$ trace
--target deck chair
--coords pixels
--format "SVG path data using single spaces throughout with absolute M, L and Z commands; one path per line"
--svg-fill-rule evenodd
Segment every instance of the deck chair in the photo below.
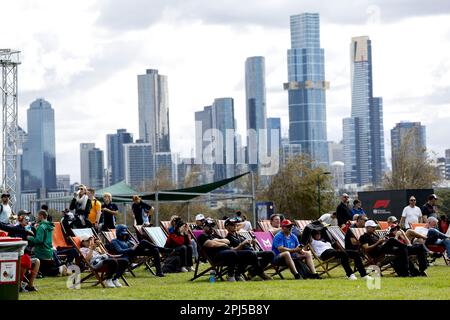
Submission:
M 272 245 L 273 235 L 271 232 L 267 231 L 265 232 L 253 232 L 253 233 L 258 244 L 262 251 L 272 251 Z M 284 279 L 283 275 L 282 277 L 282 272 L 287 269 L 287 266 L 278 266 L 271 264 L 264 270 L 266 271 L 270 269 L 274 269 L 274 273 L 270 275 L 273 276 L 277 275 L 282 279 Z
M 450 265 L 450 257 L 446 257 L 446 251 L 445 247 L 439 245 L 431 244 L 427 244 L 426 246 L 429 251 L 431 252 L 442 256 L 446 265 Z M 423 227 L 427 224 L 423 223 L 415 223 L 411 224 L 411 226 L 414 231 L 417 227 Z M 428 262 L 434 262 L 437 258 L 433 258 Z M 448 231 L 447 229 L 447 235 L 449 235 L 450 227 Z
M 326 260 L 322 260 L 320 257 L 314 250 L 309 241 L 306 247 L 307 248 L 311 251 L 311 252 L 315 260 L 317 260 L 317 264 L 315 266 L 316 269 L 318 274 L 321 275 L 325 274 L 329 277 L 331 278 L 331 276 L 330 271 L 331 271 L 341 265 L 341 264 L 340 260 L 334 257 L 331 258 Z
M 228 233 L 227 229 L 215 229 L 216 234 L 223 238 L 227 238 L 226 237 Z
M 54 228 L 52 236 L 52 240 L 53 248 L 56 251 L 64 250 L 68 249 L 72 249 L 74 246 L 67 243 L 66 238 L 65 238 L 62 226 L 60 222 L 54 222 Z M 67 256 L 68 255 L 59 253 L 60 254 L 57 254 L 60 259 L 64 261 L 67 257 Z
M 345 250 L 345 235 L 342 230 L 339 226 L 330 226 L 326 227 L 332 237 L 336 242 L 339 247 L 343 250 Z
M 262 221 L 258 221 L 259 228 L 264 232 L 266 232 L 270 230 L 271 226 L 270 220 L 260 220 Z
M 167 236 L 164 232 L 161 227 L 143 227 L 143 230 L 153 244 L 159 247 L 164 247 L 166 243 L 167 240 Z
M 225 220 L 221 220 L 217 219 L 216 221 L 217 227 L 217 229 L 225 229 Z
M 388 229 L 388 222 L 386 221 L 378 221 L 378 225 L 379 225 L 381 230 L 385 230 Z
M 169 228 L 171 227 L 170 222 L 171 221 L 160 221 L 160 225 L 162 229 L 166 235 L 169 235 Z
M 190 281 L 193 281 L 203 276 L 208 276 L 210 271 L 215 271 L 216 277 L 216 279 L 223 281 L 223 275 L 226 273 L 227 269 L 226 267 L 218 264 L 215 264 L 212 260 L 206 253 L 204 249 L 200 246 L 198 247 L 199 251 L 199 257 L 200 257 L 204 260 L 205 260 L 209 263 L 209 267 L 202 271 L 201 272 L 199 271 L 200 259 L 196 262 L 195 270 L 193 278 L 190 279 Z M 198 237 L 204 232 L 201 230 L 192 230 L 192 232 L 198 244 Z
M 86 235 L 91 236 L 97 238 L 99 238 L 98 237 L 95 231 L 91 228 L 84 228 L 82 229 L 72 229 L 72 231 L 75 237 L 80 237 L 82 235 Z
M 303 234 L 303 231 L 306 226 L 307 225 L 311 223 L 313 221 L 311 220 L 294 220 L 297 226 Z
M 74 237 L 69 237 L 84 264 L 88 267 L 89 273 L 88 275 L 81 279 L 80 283 L 88 283 L 89 278 L 95 277 L 96 281 L 94 282 L 94 286 L 101 284 L 103 288 L 107 288 L 104 283 L 105 279 L 106 267 L 103 267 L 99 269 L 94 269 L 90 262 L 84 256 L 81 252 L 80 247 L 81 249 L 81 242 L 78 236 Z M 122 275 L 121 279 L 126 284 L 124 285 L 129 286 L 129 285 L 125 277 Z M 107 253 L 106 249 L 102 245 L 101 248 L 102 253 Z

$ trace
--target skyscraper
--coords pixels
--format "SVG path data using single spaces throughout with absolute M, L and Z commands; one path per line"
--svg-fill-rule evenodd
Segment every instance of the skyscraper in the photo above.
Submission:
M 289 143 L 301 145 L 302 152 L 310 155 L 317 165 L 328 166 L 328 150 L 326 124 L 326 97 L 325 92 L 329 87 L 329 82 L 325 81 L 324 60 L 324 50 L 320 46 L 320 28 L 319 13 L 304 13 L 290 17 L 291 47 L 287 52 L 288 64 L 288 83 L 284 83 L 284 89 L 288 90 L 289 112 Z
M 89 151 L 95 148 L 95 143 L 81 143 L 80 146 L 80 183 L 85 185 L 89 185 L 90 181 L 89 162 Z
M 86 185 L 97 190 L 103 188 L 104 174 L 104 152 L 98 148 L 93 148 L 88 151 L 88 161 L 89 183 Z
M 154 159 L 153 146 L 149 143 L 145 143 L 141 140 L 137 140 L 136 143 L 124 144 L 124 149 L 125 181 L 128 185 L 145 191 L 146 186 L 154 177 L 154 164 L 153 157 Z
M 281 139 L 281 118 L 268 118 L 267 121 L 267 133 L 268 131 L 267 140 L 268 148 L 267 148 L 269 156 L 270 154 L 271 156 L 273 151 L 274 152 L 279 156 L 279 152 L 282 146 Z M 272 130 L 278 130 L 278 148 L 277 150 L 273 150 L 272 146 L 277 145 L 274 143 L 272 143 Z
M 132 133 L 127 133 L 125 129 L 118 129 L 116 134 L 107 134 L 107 165 L 108 171 L 111 175 L 111 184 L 118 183 L 124 179 L 124 158 L 123 145 L 127 143 L 133 143 L 133 137 Z
M 28 134 L 27 139 L 23 146 L 22 172 L 23 186 L 23 190 L 32 190 L 40 188 L 45 188 L 49 189 L 56 188 L 56 171 L 55 148 L 55 126 L 54 111 L 49 102 L 41 98 L 31 103 L 30 107 L 27 111 Z
M 158 70 L 148 69 L 144 75 L 138 75 L 138 94 L 139 116 L 139 137 L 146 143 L 152 144 L 155 152 L 170 152 L 169 112 L 168 97 L 168 91 L 167 76 L 158 74 Z
M 382 103 L 382 98 L 373 96 L 372 71 L 372 61 L 371 40 L 366 36 L 352 38 L 351 47 L 351 79 L 352 101 L 351 118 L 344 118 L 343 123 L 345 178 L 346 184 L 368 185 L 369 184 L 376 186 L 380 185 L 385 166 L 384 147 L 384 141 Z
M 407 142 L 406 149 L 407 152 L 412 155 L 419 154 L 423 154 L 422 151 L 426 149 L 426 127 L 419 122 L 406 122 L 401 122 L 396 124 L 396 125 L 391 131 L 391 140 L 392 170 L 395 171 L 396 169 L 396 163 L 398 160 L 398 153 L 402 144 Z
M 250 169 L 254 171 L 258 168 L 259 158 L 259 144 L 262 143 L 266 144 L 267 139 L 267 135 L 263 133 L 263 141 L 260 141 L 261 130 L 266 129 L 266 99 L 265 76 L 265 61 L 264 57 L 258 56 L 247 58 L 245 64 L 245 78 L 246 100 L 247 133 L 250 130 L 254 130 L 255 135 L 250 134 L 247 138 L 247 157 Z

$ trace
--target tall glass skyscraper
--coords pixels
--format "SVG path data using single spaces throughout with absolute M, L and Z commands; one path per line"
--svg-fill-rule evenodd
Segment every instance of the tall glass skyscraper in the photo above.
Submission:
M 27 111 L 28 137 L 23 146 L 22 173 L 22 177 L 23 185 L 22 190 L 34 190 L 40 188 L 52 189 L 56 188 L 56 171 L 55 148 L 55 126 L 54 111 L 49 102 L 43 99 L 38 99 L 31 103 L 30 107 Z
M 345 178 L 345 184 L 369 185 L 380 186 L 385 167 L 382 98 L 373 96 L 372 69 L 372 63 L 371 40 L 366 36 L 352 38 L 351 47 L 351 79 L 352 101 L 351 118 L 344 118 L 343 123 Z
M 103 188 L 104 174 L 104 152 L 98 148 L 93 148 L 88 151 L 89 171 L 89 182 L 87 186 L 93 188 L 97 190 Z
M 144 191 L 154 177 L 154 159 L 153 146 L 148 143 L 143 143 L 141 139 L 135 142 L 137 143 L 124 144 L 124 148 L 125 180 L 127 184 L 142 191 Z
M 290 17 L 291 47 L 288 51 L 288 83 L 284 83 L 284 89 L 288 90 L 289 112 L 289 144 L 301 144 L 302 153 L 310 155 L 317 165 L 328 166 L 328 149 L 326 125 L 326 97 L 325 92 L 329 87 L 329 83 L 325 81 L 324 60 L 324 51 L 320 46 L 320 28 L 319 13 L 304 13 Z
M 167 76 L 158 74 L 158 70 L 148 69 L 144 75 L 138 75 L 138 94 L 139 116 L 139 133 L 140 139 L 147 143 L 153 144 L 153 152 L 170 152 L 169 112 Z
M 264 57 L 259 56 L 247 58 L 245 64 L 245 78 L 247 131 L 253 130 L 257 133 L 252 137 L 251 135 L 247 137 L 247 158 L 251 170 L 257 170 L 259 161 L 259 144 L 262 143 L 266 144 L 267 136 L 263 134 L 263 142 L 259 138 L 261 129 L 266 129 L 266 99 L 265 76 L 265 61 Z
M 116 134 L 107 134 L 107 167 L 111 174 L 111 183 L 114 184 L 124 180 L 125 176 L 124 171 L 124 151 L 123 145 L 129 143 L 133 143 L 133 137 L 132 133 L 126 132 L 126 129 L 118 129 Z
M 395 127 L 391 130 L 391 145 L 392 163 L 392 167 L 393 173 L 396 169 L 396 163 L 398 159 L 398 153 L 402 144 L 407 142 L 406 149 L 410 154 L 423 154 L 420 152 L 426 148 L 426 127 L 419 122 L 409 122 L 405 121 L 403 122 L 397 123 Z M 405 140 L 409 134 L 408 141 Z

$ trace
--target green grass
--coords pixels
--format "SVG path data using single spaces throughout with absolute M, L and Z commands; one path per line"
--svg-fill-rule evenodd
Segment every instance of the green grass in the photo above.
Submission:
M 278 278 L 271 281 L 261 281 L 257 280 L 233 283 L 223 282 L 209 283 L 207 277 L 203 277 L 193 282 L 188 281 L 194 273 L 169 274 L 164 278 L 158 278 L 141 268 L 137 270 L 135 279 L 130 274 L 126 277 L 132 287 L 104 289 L 99 286 L 95 287 L 90 284 L 83 284 L 81 290 L 69 290 L 66 286 L 66 278 L 49 278 L 39 279 L 35 282 L 40 292 L 28 293 L 20 293 L 20 300 L 54 300 L 111 300 L 115 299 L 136 300 L 140 299 L 163 300 L 183 299 L 198 300 L 218 299 L 223 300 L 260 300 L 264 299 L 287 300 L 311 299 L 315 300 L 326 299 L 380 299 L 384 300 L 403 299 L 450 299 L 450 266 L 444 266 L 442 260 L 438 265 L 430 267 L 427 271 L 429 278 L 399 278 L 387 275 L 381 278 L 381 290 L 369 290 L 364 280 L 350 281 L 345 279 L 343 269 L 339 267 L 332 272 L 333 277 L 320 280 L 294 280 L 288 271 L 284 271 L 285 281 Z

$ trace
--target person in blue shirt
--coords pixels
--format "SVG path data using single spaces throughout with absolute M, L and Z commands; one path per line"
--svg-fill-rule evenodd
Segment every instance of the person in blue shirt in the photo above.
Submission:
M 286 219 L 281 222 L 281 232 L 278 232 L 275 236 L 272 243 L 272 251 L 275 253 L 274 264 L 278 266 L 287 265 L 295 279 L 302 279 L 306 278 L 320 279 L 320 276 L 316 272 L 312 259 L 312 254 L 308 251 L 304 251 L 300 245 L 297 236 L 291 233 L 294 225 L 290 220 Z M 306 267 L 300 259 L 307 258 L 308 267 Z
M 362 208 L 362 204 L 360 200 L 356 199 L 353 201 L 352 216 L 354 216 L 356 214 L 360 215 L 365 214 L 364 210 Z

